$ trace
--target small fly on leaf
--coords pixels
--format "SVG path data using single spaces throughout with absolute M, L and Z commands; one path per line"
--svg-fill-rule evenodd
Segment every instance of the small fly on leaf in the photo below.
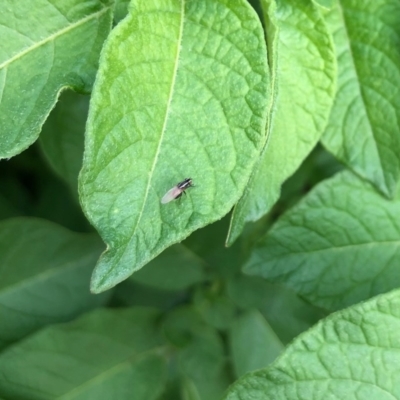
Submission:
M 187 178 L 180 182 L 175 186 L 172 188 L 162 197 L 161 202 L 163 204 L 169 203 L 171 201 L 180 198 L 185 191 L 187 189 L 193 186 L 192 180 L 191 178 Z

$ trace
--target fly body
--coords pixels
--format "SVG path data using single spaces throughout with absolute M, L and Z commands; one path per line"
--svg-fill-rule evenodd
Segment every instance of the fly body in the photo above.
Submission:
M 192 179 L 190 178 L 186 178 L 168 191 L 163 197 L 161 200 L 161 203 L 164 204 L 168 203 L 173 200 L 180 198 L 185 191 L 187 189 L 193 186 Z

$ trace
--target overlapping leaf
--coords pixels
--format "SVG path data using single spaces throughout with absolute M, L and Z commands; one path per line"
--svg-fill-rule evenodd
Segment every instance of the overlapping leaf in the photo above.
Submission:
M 336 74 L 336 66 L 331 38 L 324 21 L 315 5 L 310 0 L 262 0 L 264 10 L 271 74 L 271 95 L 267 128 L 268 142 L 243 196 L 235 207 L 227 240 L 229 245 L 238 237 L 247 221 L 255 221 L 267 213 L 279 197 L 281 185 L 298 167 L 320 138 L 328 119 L 334 95 Z
M 155 348 L 163 343 L 157 329 L 157 321 L 159 314 L 153 310 L 142 308 L 121 310 L 98 310 L 71 323 L 47 328 L 27 339 L 9 348 L 0 355 L 0 395 L 9 398 L 40 400 L 61 398 L 70 399 L 118 399 L 153 400 L 157 399 L 164 387 L 166 375 L 165 357 Z
M 0 222 L 0 347 L 17 340 L 34 331 L 48 324 L 69 320 L 79 314 L 104 303 L 108 296 L 95 296 L 89 292 L 89 277 L 103 246 L 97 235 L 79 234 L 73 233 L 52 223 L 37 219 L 29 218 L 16 218 Z
M 396 399 L 400 397 L 400 388 L 398 384 L 398 368 L 400 361 L 400 342 L 398 333 L 400 329 L 400 294 L 398 290 L 337 313 L 324 320 L 294 341 L 279 359 L 266 369 L 247 374 L 232 386 L 224 400 L 297 400 L 301 399 L 360 400 L 381 400 Z
M 283 282 L 315 304 L 331 310 L 344 307 L 400 286 L 400 225 L 399 221 L 400 209 L 400 199 L 399 195 L 392 201 L 385 199 L 376 192 L 373 187 L 350 172 L 345 171 L 321 183 L 296 206 L 281 217 L 265 237 L 261 239 L 244 270 L 248 273 L 260 275 L 273 282 Z
M 89 97 L 80 95 L 71 91 L 67 91 L 62 94 L 61 98 L 44 125 L 39 142 L 42 149 L 49 163 L 59 176 L 68 183 L 74 194 L 77 193 L 78 175 L 82 165 L 83 152 L 84 148 L 84 133 L 89 104 Z
M 351 0 L 335 0 L 334 5 L 326 15 L 327 26 L 333 34 L 338 62 L 338 90 L 328 126 L 322 138 L 323 145 L 356 172 L 369 180 L 386 195 L 393 196 L 400 176 L 400 108 L 399 104 L 400 82 L 400 3 L 396 0 L 379 0 L 373 1 Z
M 98 77 L 93 94 L 89 116 L 84 164 L 80 182 L 81 201 L 88 217 L 96 227 L 108 246 L 94 272 L 91 290 L 98 292 L 108 289 L 126 278 L 170 245 L 183 239 L 196 229 L 220 218 L 228 212 L 241 195 L 260 150 L 264 136 L 268 83 L 267 55 L 262 27 L 254 11 L 245 0 L 206 0 L 202 2 L 162 0 L 139 0 L 132 5 L 129 16 L 122 21 L 111 34 L 103 53 Z M 160 204 L 160 200 L 169 189 L 187 177 L 192 178 L 195 186 L 180 203 Z
M 45 120 L 56 101 L 59 91 L 64 87 L 71 87 L 80 91 L 88 92 L 93 82 L 97 67 L 99 54 L 104 40 L 109 32 L 111 24 L 112 2 L 108 0 L 93 0 L 89 1 L 73 0 L 60 1 L 52 0 L 32 0 L 28 3 L 14 0 L 3 0 L 1 4 L 0 21 L 0 36 L 2 43 L 0 50 L 0 158 L 7 158 L 19 153 L 35 141 Z
M 280 354 L 284 347 L 283 345 L 263 316 L 258 312 L 254 310 L 245 313 L 236 320 L 230 330 L 230 343 L 234 368 L 237 378 L 248 372 L 265 367 L 273 361 Z

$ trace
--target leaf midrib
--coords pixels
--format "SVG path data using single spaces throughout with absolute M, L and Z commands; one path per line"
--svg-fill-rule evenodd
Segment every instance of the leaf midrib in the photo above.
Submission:
M 164 121 L 160 137 L 152 165 L 149 173 L 149 177 L 144 196 L 142 205 L 135 225 L 132 231 L 130 238 L 125 245 L 123 250 L 118 258 L 110 268 L 107 273 L 105 273 L 98 286 L 103 285 L 105 281 L 107 281 L 109 276 L 124 255 L 134 237 L 144 213 L 144 209 L 146 204 L 151 185 L 151 182 L 158 159 L 168 120 L 170 108 L 174 92 L 175 85 L 179 62 L 183 32 L 185 5 L 185 0 L 181 0 L 181 18 L 177 46 L 174 68 L 171 81 L 171 85 L 168 97 L 166 108 Z
M 108 6 L 93 14 L 91 14 L 73 23 L 43 39 L 31 46 L 26 48 L 9 59 L 0 64 L 0 70 L 7 67 L 15 61 L 21 58 L 32 51 L 52 41 L 66 33 L 82 25 L 88 21 L 94 19 L 103 14 L 107 12 L 112 6 Z

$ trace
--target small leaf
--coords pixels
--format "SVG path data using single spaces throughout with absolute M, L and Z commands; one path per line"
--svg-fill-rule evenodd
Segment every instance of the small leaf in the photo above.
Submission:
M 400 398 L 400 388 L 397 377 L 400 360 L 400 341 L 399 337 L 400 325 L 400 291 L 397 290 L 337 313 L 333 314 L 302 335 L 291 344 L 279 359 L 269 367 L 263 370 L 247 374 L 232 386 L 224 399 L 229 400 L 264 400 L 268 399 L 279 400 L 319 399 L 340 400 L 346 399 L 369 400 L 387 400 Z
M 9 348 L 0 355 L 0 395 L 9 398 L 36 400 L 63 398 L 84 400 L 88 399 L 149 400 L 157 399 L 165 385 L 166 371 L 165 360 L 154 348 L 163 343 L 157 331 L 157 321 L 159 314 L 153 310 L 136 308 L 121 310 L 99 310 L 86 315 L 72 323 L 50 327 L 43 330 L 31 337 Z
M 227 372 L 224 350 L 222 341 L 217 332 L 211 329 L 205 329 L 194 334 L 191 342 L 178 353 L 180 369 L 185 379 L 191 380 L 194 389 L 195 388 L 199 399 L 204 400 L 220 400 L 227 386 L 231 383 L 230 378 Z
M 61 89 L 69 86 L 76 90 L 86 92 L 90 91 L 96 71 L 100 49 L 110 29 L 112 6 L 111 0 L 95 0 L 91 1 L 71 0 L 62 1 L 48 0 L 31 0 L 28 5 L 24 2 L 12 0 L 3 0 L 0 15 L 0 36 L 3 42 L 0 52 L 0 158 L 9 158 L 21 152 L 36 140 L 43 124 L 54 104 Z
M 180 244 L 176 244 L 167 249 L 152 261 L 144 268 L 132 275 L 131 279 L 136 282 L 149 286 L 165 290 L 171 290 L 176 291 L 186 289 L 196 283 L 203 281 L 205 277 L 204 271 L 205 263 L 185 246 Z
M 382 197 L 366 182 L 346 170 L 316 186 L 305 198 L 278 220 L 268 234 L 262 238 L 245 267 L 245 272 L 262 276 L 272 282 L 283 282 L 313 303 L 330 310 L 341 308 L 358 302 L 380 293 L 388 291 L 400 285 L 400 225 L 397 221 L 400 214 L 400 195 L 391 201 Z
M 219 400 L 227 386 L 231 383 L 231 379 L 227 371 L 226 357 L 222 340 L 217 331 L 205 323 L 200 314 L 194 307 L 185 305 L 175 309 L 167 314 L 163 326 L 163 330 L 166 336 L 171 343 L 178 348 L 177 352 L 181 385 L 182 397 L 188 400 Z
M 43 127 L 39 142 L 42 150 L 51 166 L 62 179 L 66 181 L 74 194 L 77 193 L 78 175 L 82 165 L 83 152 L 84 148 L 84 134 L 89 104 L 89 97 L 80 95 L 71 91 L 67 91 L 62 93 L 60 100 L 50 115 Z
M 233 325 L 230 331 L 230 343 L 234 367 L 237 378 L 248 372 L 265 367 L 271 363 L 283 350 L 284 346 L 263 316 L 257 311 L 249 311 L 238 318 Z
M 326 148 L 357 173 L 369 180 L 386 195 L 393 196 L 400 176 L 400 142 L 399 127 L 400 113 L 398 88 L 400 87 L 400 54 L 399 50 L 400 32 L 400 3 L 396 0 L 385 0 L 363 1 L 356 0 L 340 1 L 335 0 L 333 8 L 325 15 L 328 26 L 333 35 L 338 63 L 338 90 L 327 129 L 322 137 L 322 141 Z
M 243 196 L 234 209 L 227 240 L 227 244 L 232 244 L 240 234 L 246 222 L 257 220 L 267 213 L 278 199 L 282 183 L 293 174 L 318 141 L 328 120 L 334 96 L 336 69 L 332 42 L 324 21 L 315 5 L 310 0 L 262 0 L 267 34 L 271 74 L 271 95 L 267 129 L 268 140 Z
M 105 46 L 89 112 L 83 169 L 80 178 L 81 201 L 87 215 L 108 246 L 94 271 L 91 288 L 96 293 L 109 289 L 139 269 L 170 245 L 181 241 L 195 230 L 223 217 L 241 196 L 264 140 L 268 83 L 267 58 L 263 30 L 256 14 L 245 0 L 206 0 L 202 1 L 138 0 L 128 16 L 115 28 Z M 181 204 L 172 202 L 162 205 L 160 201 L 167 191 L 189 176 L 196 187 L 189 189 Z
M 115 0 L 114 13 L 114 19 L 116 23 L 118 23 L 124 18 L 125 18 L 128 12 L 128 8 L 130 1 L 131 0 Z
M 17 340 L 38 329 L 48 324 L 65 321 L 73 318 L 79 314 L 102 304 L 107 300 L 108 296 L 94 296 L 89 291 L 89 278 L 94 264 L 103 247 L 98 235 L 79 234 L 71 232 L 52 223 L 37 219 L 29 218 L 14 218 L 0 223 L 0 277 L 0 319 L 1 323 L 0 336 L 0 347 Z

